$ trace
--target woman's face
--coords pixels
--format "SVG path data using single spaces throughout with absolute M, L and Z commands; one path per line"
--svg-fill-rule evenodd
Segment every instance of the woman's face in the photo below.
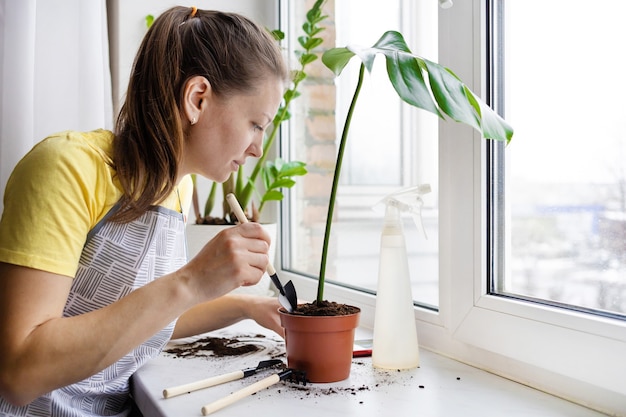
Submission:
M 182 174 L 197 173 L 213 181 L 222 182 L 226 181 L 232 172 L 237 171 L 240 165 L 244 164 L 247 157 L 262 157 L 263 140 L 265 131 L 270 125 L 282 99 L 283 85 L 278 79 L 270 78 L 259 83 L 255 91 L 247 94 L 239 94 L 224 98 L 217 97 L 209 91 L 203 98 L 200 112 L 196 123 L 190 126 L 185 148 Z

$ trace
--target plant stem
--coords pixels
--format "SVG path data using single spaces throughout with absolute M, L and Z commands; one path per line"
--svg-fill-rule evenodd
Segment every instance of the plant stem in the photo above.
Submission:
M 360 66 L 358 81 L 346 118 L 343 129 L 337 156 L 337 161 L 336 163 L 328 208 L 322 253 L 320 269 L 317 292 L 317 302 L 322 302 L 323 298 L 328 250 L 335 203 L 338 186 L 343 158 L 349 130 L 352 118 L 358 97 L 363 83 L 365 67 L 363 63 Z

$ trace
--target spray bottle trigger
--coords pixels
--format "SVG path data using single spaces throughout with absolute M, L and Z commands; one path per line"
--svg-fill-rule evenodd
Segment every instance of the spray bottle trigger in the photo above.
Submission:
M 423 221 L 422 219 L 421 212 L 417 212 L 411 211 L 411 215 L 416 226 L 424 235 L 425 238 L 428 239 L 428 237 L 425 229 L 423 225 Z

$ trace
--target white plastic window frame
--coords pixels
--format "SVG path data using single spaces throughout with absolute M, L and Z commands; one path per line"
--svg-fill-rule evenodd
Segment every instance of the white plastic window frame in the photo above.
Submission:
M 471 129 L 455 123 L 440 123 L 440 176 L 440 301 L 439 312 L 415 308 L 415 314 L 421 346 L 495 373 L 609 414 L 619 414 L 626 410 L 626 360 L 626 322 L 547 306 L 488 295 L 486 280 L 486 200 L 485 159 L 487 142 Z M 439 12 L 440 63 L 454 69 L 473 91 L 483 96 L 486 76 L 484 32 L 486 15 L 486 0 L 454 1 L 454 7 Z M 372 295 L 328 284 L 324 298 L 355 304 L 362 308 L 361 327 L 372 329 L 375 299 Z M 302 299 L 315 299 L 316 281 L 285 272 L 285 279 L 293 279 Z

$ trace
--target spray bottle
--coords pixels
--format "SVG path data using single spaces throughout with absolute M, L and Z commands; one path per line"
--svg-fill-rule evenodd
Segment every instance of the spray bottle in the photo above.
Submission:
M 381 239 L 379 272 L 373 337 L 372 362 L 375 367 L 389 369 L 410 369 L 419 366 L 419 347 L 414 314 L 407 254 L 401 214 L 405 212 L 411 214 L 417 227 L 424 231 L 421 219 L 422 195 L 431 191 L 430 185 L 426 184 L 401 190 L 387 196 L 380 202 L 386 206 Z

